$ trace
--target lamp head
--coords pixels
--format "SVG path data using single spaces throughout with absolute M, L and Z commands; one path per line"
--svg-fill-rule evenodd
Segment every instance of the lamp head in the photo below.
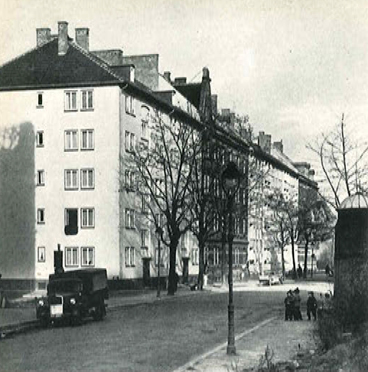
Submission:
M 224 190 L 227 195 L 234 195 L 237 190 L 239 186 L 241 177 L 242 175 L 241 173 L 234 162 L 229 162 L 226 167 L 222 174 L 221 181 L 222 179 L 222 186 Z

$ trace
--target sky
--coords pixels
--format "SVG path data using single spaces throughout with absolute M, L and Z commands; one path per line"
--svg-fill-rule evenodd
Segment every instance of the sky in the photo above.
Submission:
M 312 154 L 306 150 L 306 144 L 314 141 L 322 133 L 326 133 L 339 123 L 344 112 L 346 126 L 363 139 L 368 133 L 368 0 L 347 1 L 343 0 L 199 0 L 56 0 L 0 0 L 0 65 L 35 47 L 36 43 L 36 28 L 50 27 L 53 34 L 57 32 L 57 21 L 69 22 L 69 35 L 74 38 L 75 27 L 90 27 L 90 50 L 122 48 L 124 55 L 158 53 L 159 57 L 159 72 L 170 71 L 172 77 L 187 77 L 188 81 L 200 81 L 203 66 L 209 68 L 212 81 L 212 94 L 218 94 L 219 108 L 229 108 L 241 115 L 248 115 L 256 133 L 263 131 L 272 135 L 272 140 L 283 140 L 285 153 L 295 161 L 315 161 Z

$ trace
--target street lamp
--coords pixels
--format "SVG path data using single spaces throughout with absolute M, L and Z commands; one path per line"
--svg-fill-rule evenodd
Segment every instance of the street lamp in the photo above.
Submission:
M 226 168 L 223 172 L 221 178 L 222 187 L 227 198 L 227 211 L 229 215 L 228 226 L 229 266 L 228 280 L 229 286 L 228 322 L 228 339 L 227 354 L 232 355 L 236 354 L 235 342 L 234 319 L 233 287 L 233 269 L 232 244 L 234 236 L 233 233 L 233 221 L 232 213 L 235 195 L 239 188 L 241 175 L 235 163 L 233 162 L 229 162 Z
M 161 283 L 159 282 L 161 281 L 160 276 L 161 258 L 161 238 L 163 233 L 163 229 L 159 226 L 157 226 L 155 231 L 157 235 L 158 245 L 158 267 L 157 276 L 158 280 L 157 287 L 157 297 L 160 298 Z

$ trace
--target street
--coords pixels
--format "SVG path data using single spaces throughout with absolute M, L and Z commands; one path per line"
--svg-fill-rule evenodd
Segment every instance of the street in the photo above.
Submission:
M 110 311 L 103 322 L 87 321 L 80 327 L 60 326 L 47 329 L 38 329 L 28 333 L 18 335 L 0 342 L 0 371 L 34 370 L 113 371 L 170 371 L 186 363 L 192 358 L 209 350 L 227 339 L 227 293 L 202 292 L 191 296 L 175 298 L 155 304 L 143 305 Z M 235 292 L 235 330 L 239 333 L 272 316 L 283 316 L 283 305 L 284 291 L 276 292 Z

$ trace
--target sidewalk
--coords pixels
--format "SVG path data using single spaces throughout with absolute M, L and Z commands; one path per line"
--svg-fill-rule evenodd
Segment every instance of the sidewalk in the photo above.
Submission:
M 256 370 L 260 365 L 260 358 L 265 355 L 267 345 L 273 354 L 272 363 L 285 362 L 285 364 L 302 370 L 303 359 L 315 353 L 316 345 L 314 338 L 314 332 L 316 328 L 316 323 L 307 321 L 290 322 L 286 322 L 279 317 L 273 317 L 262 322 L 248 331 L 236 336 L 235 347 L 236 345 L 236 356 L 228 356 L 226 353 L 227 342 L 204 354 L 193 359 L 183 366 L 173 372 L 197 371 L 195 372 L 221 372 L 242 371 L 245 369 Z
M 39 323 L 36 318 L 36 314 L 35 297 L 41 297 L 47 293 L 45 292 L 34 292 L 18 299 L 11 301 L 10 306 L 12 307 L 0 308 L 0 339 L 8 334 L 14 333 L 37 327 Z M 166 290 L 161 290 L 161 295 L 158 299 L 156 290 L 132 290 L 110 291 L 110 298 L 106 301 L 107 305 L 107 312 L 114 311 L 122 307 L 137 306 L 145 304 L 152 303 L 159 301 L 169 301 L 179 297 L 198 294 L 198 291 L 190 291 L 189 287 L 183 286 L 178 288 L 178 290 L 175 296 L 168 296 Z

